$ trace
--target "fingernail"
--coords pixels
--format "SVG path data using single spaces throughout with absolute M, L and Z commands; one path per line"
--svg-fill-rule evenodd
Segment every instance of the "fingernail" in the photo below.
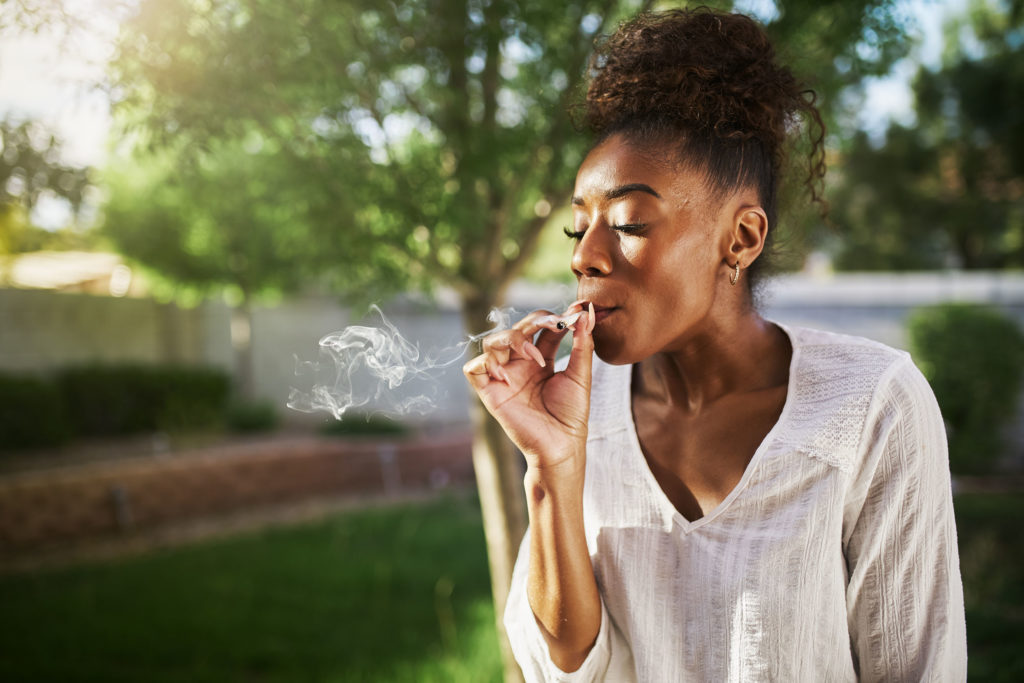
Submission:
M 587 333 L 590 334 L 592 333 L 596 325 L 596 317 L 594 309 L 594 306 L 591 302 L 589 305 L 589 314 L 587 320 Z
M 511 380 L 507 373 L 503 367 L 499 367 L 498 369 L 500 373 L 502 378 L 507 384 L 511 384 Z
M 529 342 L 525 342 L 523 347 L 527 354 L 537 362 L 542 367 L 546 367 L 545 359 L 536 346 Z
M 586 300 L 578 300 L 568 305 L 569 306 L 565 309 L 565 313 L 562 315 L 567 315 L 572 312 L 578 307 L 581 307 Z

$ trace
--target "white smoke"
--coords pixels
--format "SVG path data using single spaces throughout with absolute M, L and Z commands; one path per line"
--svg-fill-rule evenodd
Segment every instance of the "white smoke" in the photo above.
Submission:
M 512 309 L 493 309 L 488 316 L 493 328 L 450 346 L 425 352 L 418 344 L 406 339 L 376 305 L 372 308 L 382 323 L 378 326 L 355 325 L 327 335 L 319 340 L 320 361 L 298 362 L 296 374 L 311 381 L 313 387 L 307 391 L 291 390 L 286 406 L 301 412 L 327 412 L 340 420 L 346 412 L 354 408 L 369 407 L 373 413 L 391 417 L 429 413 L 443 397 L 438 380 L 443 370 L 468 359 L 466 352 L 475 342 L 493 331 L 509 327 L 516 312 Z

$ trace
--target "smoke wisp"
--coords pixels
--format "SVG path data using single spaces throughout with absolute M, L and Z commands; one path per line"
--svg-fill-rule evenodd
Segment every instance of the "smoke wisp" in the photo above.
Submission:
M 326 412 L 340 420 L 352 408 L 362 408 L 370 412 L 390 417 L 429 413 L 445 395 L 438 380 L 444 370 L 466 359 L 466 352 L 472 344 L 493 331 L 509 327 L 515 313 L 514 309 L 493 309 L 487 318 L 495 327 L 453 345 L 426 352 L 417 344 L 407 339 L 376 305 L 371 310 L 380 318 L 380 326 L 354 325 L 327 335 L 319 340 L 319 361 L 297 361 L 296 375 L 312 385 L 308 391 L 292 388 L 286 406 L 305 413 Z

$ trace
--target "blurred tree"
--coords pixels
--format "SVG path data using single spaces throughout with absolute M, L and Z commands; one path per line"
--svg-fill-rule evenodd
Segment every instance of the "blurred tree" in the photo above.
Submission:
M 70 229 L 53 232 L 34 226 L 31 222 L 31 212 L 42 197 L 56 198 L 68 202 L 75 214 L 79 211 L 90 183 L 88 169 L 66 165 L 61 160 L 61 142 L 38 123 L 30 121 L 15 122 L 5 118 L 0 121 L 0 257 L 5 265 L 9 255 L 44 249 L 82 247 L 89 243 L 86 235 Z M 6 267 L 0 269 L 0 283 L 5 279 Z
M 224 291 L 233 305 L 232 342 L 236 352 L 236 390 L 246 399 L 252 398 L 253 362 L 250 337 L 253 302 L 260 297 L 294 291 L 321 271 L 325 263 L 319 243 L 310 232 L 307 212 L 311 192 L 296 193 L 297 170 L 289 164 L 289 155 L 251 140 L 243 146 L 232 141 L 215 142 L 210 155 L 183 160 L 178 150 L 168 147 L 155 154 L 121 156 L 105 171 L 103 182 L 108 194 L 101 231 L 120 251 L 171 282 L 199 294 Z
M 232 3 L 188 0 L 141 0 L 137 12 L 126 21 L 112 72 L 120 121 L 142 133 L 146 149 L 173 150 L 172 172 L 205 165 L 204 159 L 260 141 L 269 150 L 228 166 L 243 175 L 273 173 L 274 182 L 239 187 L 238 182 L 180 193 L 161 210 L 172 214 L 177 201 L 197 204 L 181 216 L 140 220 L 110 211 L 106 223 L 169 226 L 147 246 L 142 231 L 122 248 L 156 265 L 168 256 L 152 252 L 178 249 L 180 266 L 198 253 L 183 220 L 205 223 L 204 234 L 229 221 L 214 204 L 223 201 L 238 205 L 236 217 L 263 204 L 268 219 L 248 222 L 247 231 L 295 231 L 318 252 L 309 263 L 332 262 L 336 289 L 379 298 L 398 288 L 445 285 L 460 293 L 467 330 L 486 329 L 486 317 L 530 258 L 554 206 L 565 204 L 586 145 L 565 113 L 578 98 L 593 38 L 624 16 L 654 3 L 649 0 L 562 0 L 546 3 L 511 0 L 397 0 L 389 4 L 360 0 L 337 4 L 310 0 L 240 0 Z M 825 2 L 794 0 L 773 6 L 762 18 L 803 75 L 817 82 L 827 101 L 866 73 L 884 73 L 893 59 L 903 53 L 901 24 L 892 0 Z M 499 621 L 525 517 L 518 458 L 498 426 L 475 404 L 474 463 L 480 489 Z M 288 201 L 287 226 L 271 218 L 273 202 Z M 267 262 L 267 267 L 285 269 L 306 258 L 295 252 L 285 262 Z M 502 637 L 509 679 L 516 670 Z
M 844 235 L 836 265 L 849 269 L 916 269 L 950 267 L 977 268 L 1021 267 L 1024 263 L 1024 36 L 1021 0 L 1002 6 L 981 0 L 972 3 L 967 16 L 947 27 L 947 54 L 944 66 L 936 72 L 921 67 L 914 82 L 917 123 L 909 127 L 891 123 L 880 146 L 874 144 L 865 133 L 856 134 L 840 162 L 841 174 L 831 198 L 834 216 Z

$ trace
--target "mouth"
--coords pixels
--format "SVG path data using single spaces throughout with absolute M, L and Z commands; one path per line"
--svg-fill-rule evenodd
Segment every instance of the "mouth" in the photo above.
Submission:
M 605 306 L 594 303 L 594 309 L 595 321 L 598 325 L 605 319 L 620 309 L 616 306 Z M 585 309 L 587 303 L 593 303 L 588 301 L 583 304 Z

